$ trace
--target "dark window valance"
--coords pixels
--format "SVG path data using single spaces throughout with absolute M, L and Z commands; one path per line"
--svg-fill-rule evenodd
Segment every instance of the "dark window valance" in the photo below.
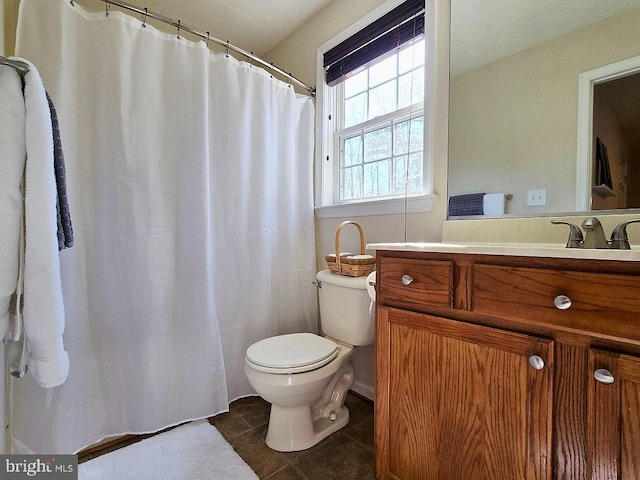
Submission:
M 424 33 L 424 0 L 408 0 L 391 11 L 325 53 L 323 59 L 327 84 L 331 86 L 343 81 L 349 73 L 392 50 L 398 46 Z

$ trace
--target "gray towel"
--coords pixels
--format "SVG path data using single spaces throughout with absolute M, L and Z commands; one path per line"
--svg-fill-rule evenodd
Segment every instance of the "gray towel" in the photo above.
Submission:
M 60 134 L 59 124 L 55 108 L 49 94 L 45 91 L 50 111 L 52 126 L 54 150 L 54 164 L 57 193 L 56 212 L 57 210 L 57 229 L 58 247 L 59 251 L 73 246 L 74 242 L 70 211 L 68 203 L 66 184 L 66 177 L 64 159 Z

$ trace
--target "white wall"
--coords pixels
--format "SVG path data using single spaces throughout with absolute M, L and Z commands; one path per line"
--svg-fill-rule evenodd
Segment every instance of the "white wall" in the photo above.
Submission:
M 14 54 L 15 44 L 15 34 L 17 22 L 19 0 L 3 0 L 0 4 L 0 55 L 6 56 L 10 56 Z

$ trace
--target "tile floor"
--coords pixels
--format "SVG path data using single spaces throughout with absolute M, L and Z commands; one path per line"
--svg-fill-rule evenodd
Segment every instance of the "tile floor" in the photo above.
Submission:
M 373 444 L 374 430 L 373 403 L 349 393 L 345 402 L 349 409 L 351 418 L 347 426 L 306 451 L 281 453 L 272 450 L 266 446 L 265 439 L 270 409 L 270 405 L 259 397 L 249 397 L 237 400 L 231 404 L 229 412 L 208 419 L 220 432 L 261 479 L 270 480 L 374 480 L 374 448 Z
M 345 402 L 350 412 L 350 421 L 348 425 L 308 450 L 300 452 L 277 452 L 266 446 L 265 440 L 271 405 L 258 396 L 248 397 L 234 401 L 230 406 L 230 412 L 209 418 L 209 422 L 214 425 L 250 467 L 256 472 L 260 479 L 270 480 L 374 480 L 374 426 L 373 403 L 349 393 Z M 79 454 L 79 463 L 131 444 L 153 435 L 130 436 L 107 446 L 90 449 Z

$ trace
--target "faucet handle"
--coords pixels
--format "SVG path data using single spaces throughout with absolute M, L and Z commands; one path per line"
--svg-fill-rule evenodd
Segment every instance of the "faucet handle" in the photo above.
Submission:
M 640 222 L 640 218 L 636 218 L 638 219 L 633 219 L 623 222 L 618 225 L 613 229 L 609 243 L 609 248 L 616 249 L 630 249 L 630 246 L 626 229 L 627 225 L 631 223 L 636 223 Z
M 551 224 L 561 224 L 568 225 L 570 229 L 569 236 L 566 246 L 568 248 L 582 248 L 584 241 L 582 232 L 578 226 L 570 222 L 558 220 L 551 220 Z

